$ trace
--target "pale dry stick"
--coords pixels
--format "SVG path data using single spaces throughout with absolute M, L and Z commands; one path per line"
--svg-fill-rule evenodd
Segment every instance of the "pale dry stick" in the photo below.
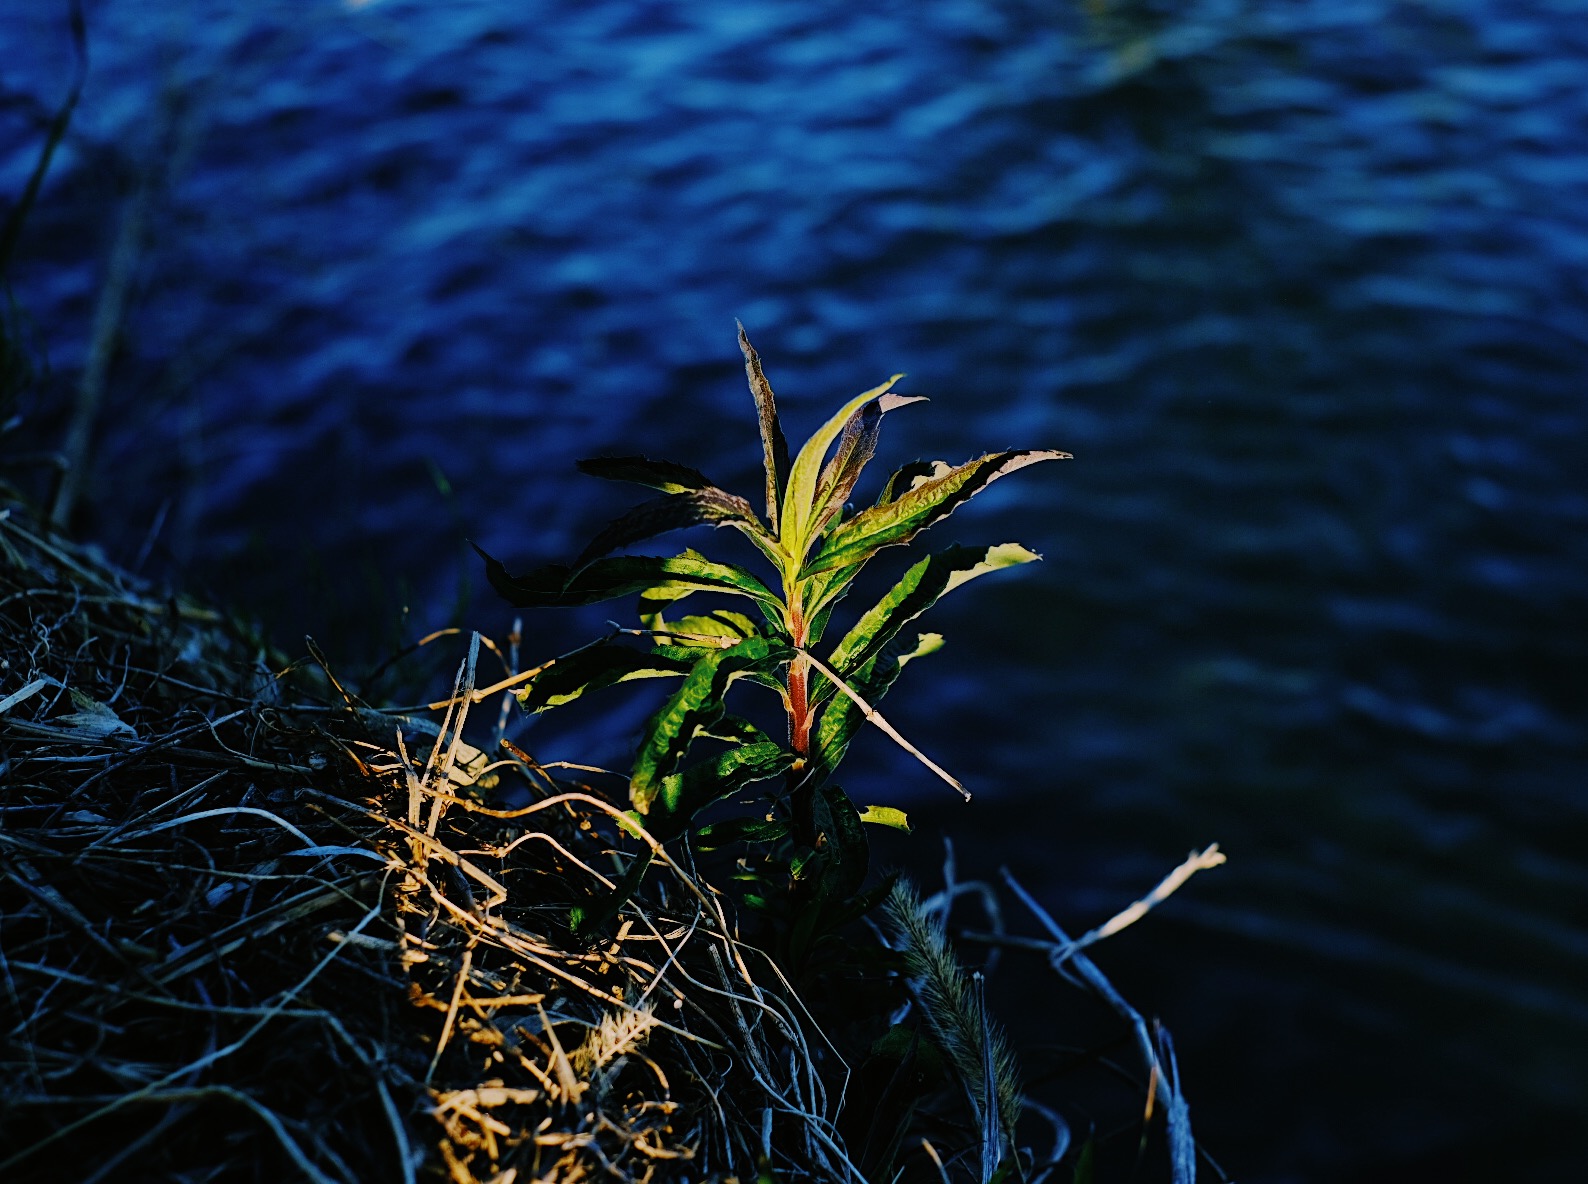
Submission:
M 575 1100 L 581 1093 L 581 1083 L 573 1070 L 572 1066 L 552 1023 L 546 1013 L 542 1004 L 537 1003 L 536 1007 L 542 1025 L 541 1029 L 547 1038 L 552 1050 L 552 1063 L 557 1076 L 558 1087 L 565 1102 Z
M 438 1039 L 436 1048 L 424 1079 L 425 1084 L 429 1085 L 450 1038 L 455 1022 L 463 991 L 472 963 L 474 944 L 472 940 L 463 952 L 454 987 L 447 1011 L 442 1031 Z
M 1214 843 L 1202 852 L 1194 852 L 1150 893 L 1100 926 L 1075 940 L 1067 947 L 1056 949 L 1051 941 L 1024 937 L 1006 933 L 996 919 L 994 932 L 961 931 L 959 936 L 965 940 L 991 946 L 1030 949 L 1049 954 L 1056 970 L 1074 953 L 1120 931 L 1141 918 L 1152 908 L 1161 903 L 1197 871 L 1219 866 L 1226 858 Z M 961 890 L 969 891 L 972 884 L 965 884 Z
M 0 1172 L 10 1168 L 76 1131 L 129 1104 L 143 1100 L 184 1075 L 196 1073 L 241 1050 L 311 984 L 338 955 L 345 946 L 339 942 L 314 965 L 301 981 L 281 994 L 280 1003 L 268 1010 L 236 1040 L 166 1074 L 134 1091 L 115 1097 L 93 1111 L 51 1132 L 43 1138 L 0 1162 Z M 353 932 L 360 932 L 381 914 L 384 905 L 378 901 L 354 927 Z
M 908 741 L 834 671 L 806 650 L 795 646 L 795 652 L 809 660 L 815 668 L 830 680 L 836 688 L 859 707 L 865 719 L 887 735 L 940 778 L 960 793 L 965 801 L 970 802 L 972 795 L 959 781 Z
M 541 767 L 545 769 L 565 769 L 574 771 L 600 774 L 628 780 L 628 774 L 613 770 L 566 761 L 545 762 Z
M 1201 852 L 1192 851 L 1185 861 L 1168 874 L 1147 896 L 1135 902 L 1106 922 L 1077 939 L 1066 949 L 1052 954 L 1055 968 L 1078 951 L 1119 932 L 1143 917 L 1154 907 L 1164 901 L 1198 871 L 1214 868 L 1226 862 L 1226 857 L 1215 842 Z
M 419 826 L 423 795 L 423 787 L 409 757 L 401 728 L 394 730 L 400 763 L 405 775 L 405 784 L 408 791 L 407 813 L 409 826 L 416 828 Z M 366 809 L 363 813 L 378 820 L 385 820 L 384 816 Z
M 55 679 L 46 676 L 35 678 L 17 691 L 0 701 L 0 716 L 47 687 L 60 685 Z
M 1001 870 L 1004 881 L 1053 938 L 1049 959 L 1059 973 L 1067 960 L 1086 983 L 1119 1015 L 1131 1025 L 1139 1051 L 1150 1072 L 1157 1075 L 1167 1096 L 1165 1105 L 1173 1184 L 1194 1184 L 1196 1173 L 1196 1145 L 1190 1128 L 1188 1108 L 1178 1093 L 1178 1080 L 1164 1077 L 1157 1049 L 1143 1017 L 1119 993 L 1086 954 L 1072 949 L 1075 943 L 1006 868 Z
M 450 781 L 470 704 L 468 697 L 474 686 L 481 635 L 476 631 L 471 636 L 471 643 L 466 659 L 460 667 L 454 686 L 454 704 L 448 707 L 436 742 L 432 747 L 422 782 L 428 790 Z M 446 805 L 437 797 L 433 802 L 426 832 L 433 838 Z M 442 742 L 450 732 L 451 739 L 438 768 L 437 759 L 441 752 Z

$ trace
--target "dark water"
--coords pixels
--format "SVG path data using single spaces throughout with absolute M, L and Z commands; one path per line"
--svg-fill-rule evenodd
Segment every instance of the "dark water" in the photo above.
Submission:
M 940 607 L 949 647 L 895 691 L 889 716 L 980 791 L 964 810 L 878 736 L 857 747 L 851 789 L 928 815 L 916 855 L 929 863 L 936 828 L 960 835 L 962 870 L 1009 865 L 1077 929 L 1097 922 L 1147 888 L 1190 848 L 1217 839 L 1231 860 L 1100 954 L 1101 964 L 1177 1033 L 1199 1133 L 1242 1181 L 1575 1179 L 1588 1104 L 1588 594 L 1588 411 L 1588 22 L 1579 3 L 1206 2 L 841 2 L 244 4 L 107 1 L 88 5 L 92 66 L 81 108 L 32 220 L 12 286 L 51 368 L 13 448 L 57 440 L 122 212 L 141 184 L 154 195 L 82 525 L 111 549 L 252 606 L 289 638 L 306 630 L 368 655 L 452 618 L 500 635 L 507 621 L 459 550 L 463 533 L 523 562 L 570 555 L 623 499 L 572 474 L 573 457 L 629 450 L 682 459 L 753 492 L 759 453 L 731 333 L 742 317 L 761 350 L 795 435 L 894 370 L 934 403 L 889 418 L 885 461 L 1024 445 L 1067 448 L 1078 459 L 1013 477 L 941 529 L 941 540 L 1026 540 L 1048 563 Z M 61 6 L 37 3 L 0 14 L 0 194 L 19 192 L 73 61 Z

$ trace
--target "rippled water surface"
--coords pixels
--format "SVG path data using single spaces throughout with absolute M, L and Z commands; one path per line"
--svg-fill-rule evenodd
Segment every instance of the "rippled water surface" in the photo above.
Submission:
M 11 287 L 50 369 L 13 440 L 52 445 L 84 362 L 108 258 L 140 191 L 147 214 L 82 525 L 123 560 L 174 571 L 266 616 L 286 640 L 308 630 L 369 656 L 453 617 L 500 635 L 507 622 L 459 545 L 465 533 L 519 562 L 568 557 L 623 499 L 574 475 L 574 457 L 633 450 L 685 460 L 750 493 L 760 455 L 732 335 L 735 316 L 751 330 L 796 436 L 850 395 L 901 369 L 932 403 L 888 418 L 885 462 L 1030 445 L 1065 448 L 1077 459 L 1019 474 L 938 529 L 942 541 L 1026 540 L 1048 560 L 938 610 L 950 646 L 900 683 L 888 714 L 980 791 L 964 809 L 878 736 L 856 748 L 856 796 L 903 799 L 925 818 L 912 857 L 931 864 L 937 828 L 960 835 L 961 870 L 1008 865 L 1080 928 L 1143 892 L 1190 848 L 1218 839 L 1231 857 L 1099 957 L 1177 1035 L 1200 1134 L 1239 1180 L 1565 1179 L 1581 1154 L 1566 1134 L 1588 1109 L 1587 695 L 1588 23 L 1575 2 L 1206 1 L 663 2 L 290 4 L 105 0 L 87 5 L 91 68 L 80 108 L 29 223 Z M 19 193 L 72 70 L 63 3 L 0 12 L 0 195 Z

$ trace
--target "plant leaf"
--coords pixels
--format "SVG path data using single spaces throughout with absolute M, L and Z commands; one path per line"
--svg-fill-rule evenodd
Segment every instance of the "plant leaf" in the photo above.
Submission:
M 706 615 L 689 615 L 672 622 L 663 622 L 650 626 L 655 632 L 655 642 L 659 649 L 698 650 L 702 648 L 726 648 L 733 643 L 758 634 L 759 630 L 751 619 L 741 614 L 723 610 L 718 610 Z
M 818 479 L 815 502 L 818 509 L 810 533 L 817 536 L 841 510 L 850 497 L 864 467 L 875 454 L 882 418 L 889 411 L 911 403 L 928 401 L 924 398 L 886 394 L 865 404 L 851 416 L 844 427 L 834 452 Z
M 567 607 L 591 604 L 642 591 L 653 597 L 670 593 L 681 595 L 694 591 L 716 591 L 748 596 L 763 604 L 774 613 L 782 606 L 778 598 L 755 576 L 735 566 L 713 563 L 690 551 L 672 558 L 630 556 L 596 560 L 576 572 L 563 565 L 548 565 L 517 578 L 509 574 L 501 563 L 476 545 L 471 543 L 485 561 L 488 581 L 501 596 L 517 607 Z
M 793 766 L 795 755 L 776 742 L 764 739 L 753 743 L 742 743 L 663 779 L 651 809 L 651 817 L 663 813 L 677 819 L 676 828 L 681 832 L 694 815 L 714 802 L 730 796 L 749 784 L 777 776 Z M 672 829 L 659 822 L 667 837 L 672 837 Z M 658 839 L 665 838 L 653 825 L 652 829 Z
M 604 479 L 631 482 L 672 494 L 711 488 L 716 484 L 697 470 L 675 462 L 655 461 L 639 456 L 589 458 L 576 462 L 576 467 L 584 473 Z
M 773 391 L 764 375 L 759 356 L 749 341 L 742 323 L 737 322 L 740 349 L 744 357 L 749 386 L 757 406 L 763 446 L 767 520 L 774 534 L 780 531 L 779 512 L 784 486 L 789 468 L 789 450 L 778 418 Z
M 538 713 L 573 701 L 588 692 L 631 680 L 658 677 L 682 677 L 689 672 L 693 661 L 655 652 L 649 653 L 609 640 L 602 640 L 574 651 L 552 662 L 528 684 L 513 691 L 525 710 Z
M 806 610 L 813 622 L 808 638 L 812 645 L 820 639 L 833 609 L 852 589 L 854 577 L 861 570 L 863 563 L 849 566 L 830 569 L 812 576 L 801 577 L 805 590 Z
M 723 696 L 732 679 L 758 669 L 769 671 L 788 660 L 788 649 L 763 637 L 752 637 L 724 650 L 709 651 L 696 660 L 682 684 L 648 723 L 634 762 L 630 783 L 630 803 L 643 814 L 648 814 L 662 788 L 663 780 L 675 771 L 698 734 L 724 718 Z
M 797 560 L 803 560 L 815 533 L 812 528 L 818 513 L 816 498 L 818 483 L 827 453 L 853 416 L 869 403 L 886 393 L 904 375 L 896 374 L 886 382 L 850 400 L 803 445 L 790 470 L 779 529 L 779 535 L 784 551 Z
M 888 593 L 857 622 L 833 650 L 827 662 L 841 675 L 846 677 L 876 656 L 907 624 L 932 607 L 938 599 L 974 578 L 1000 569 L 1036 561 L 1041 557 L 1018 543 L 1005 543 L 983 548 L 955 546 L 923 559 L 910 568 Z M 823 698 L 832 693 L 832 684 L 824 682 L 816 693 Z
M 918 533 L 950 514 L 960 505 L 998 478 L 1038 462 L 1071 458 L 1069 453 L 1051 450 L 992 453 L 959 466 L 939 471 L 887 502 L 865 509 L 835 528 L 801 574 L 807 576 L 835 568 L 861 564 L 882 547 L 907 543 Z
M 60 728 L 74 732 L 85 741 L 98 741 L 107 739 L 112 736 L 136 736 L 136 730 L 124 721 L 108 706 L 95 700 L 86 694 L 73 688 L 68 691 L 75 711 L 55 717 L 49 722 Z
M 896 808 L 874 805 L 869 805 L 859 814 L 860 822 L 885 826 L 908 833 L 913 833 L 906 812 Z
M 753 844 L 774 842 L 787 837 L 791 831 L 790 823 L 783 819 L 763 817 L 741 817 L 723 820 L 703 826 L 696 832 L 700 848 L 707 850 L 716 849 L 737 841 Z
M 833 901 L 844 901 L 854 894 L 864 882 L 869 866 L 869 845 L 858 811 L 845 792 L 836 784 L 829 782 L 818 786 L 812 805 L 816 832 L 826 838 L 821 844 L 828 859 L 816 891 L 820 896 Z
M 927 462 L 918 460 L 907 463 L 891 475 L 878 498 L 876 504 L 881 505 L 894 500 L 900 495 L 912 488 L 924 478 L 932 476 L 939 472 L 946 472 L 952 467 L 943 462 Z
M 642 503 L 613 521 L 596 536 L 572 565 L 576 571 L 616 549 L 670 531 L 700 524 L 735 526 L 761 544 L 763 550 L 776 549 L 778 543 L 764 530 L 747 500 L 714 487 L 669 494 Z

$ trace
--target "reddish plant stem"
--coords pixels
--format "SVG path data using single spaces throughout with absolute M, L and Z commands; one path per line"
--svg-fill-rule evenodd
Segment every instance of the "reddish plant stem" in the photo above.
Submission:
M 790 717 L 790 744 L 796 755 L 803 761 L 809 757 L 811 721 L 809 698 L 809 664 L 804 657 L 797 655 L 790 661 L 787 680 Z M 790 604 L 788 625 L 794 645 L 803 649 L 807 643 L 808 628 L 797 599 Z

